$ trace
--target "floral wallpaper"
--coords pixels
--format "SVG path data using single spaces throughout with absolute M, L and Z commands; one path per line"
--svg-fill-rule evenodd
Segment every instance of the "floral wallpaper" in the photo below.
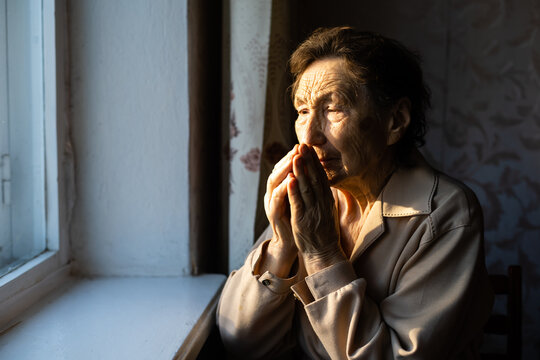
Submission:
M 540 1 L 450 1 L 448 70 L 446 119 L 442 124 L 443 141 L 442 164 L 445 171 L 467 183 L 476 193 L 484 209 L 487 265 L 490 272 L 505 272 L 508 264 L 520 264 L 523 269 L 523 332 L 524 359 L 540 359 L 540 113 Z
M 505 273 L 508 265 L 519 264 L 523 269 L 523 359 L 540 359 L 540 0 L 427 0 L 362 2 L 342 0 L 335 0 L 330 4 L 322 0 L 274 0 L 269 14 L 271 25 L 268 49 L 264 112 L 257 120 L 262 127 L 252 134 L 236 119 L 237 131 L 263 137 L 258 145 L 234 148 L 235 156 L 247 172 L 260 171 L 255 235 L 267 226 L 261 201 L 267 176 L 273 166 L 295 141 L 292 129 L 293 114 L 286 90 L 290 83 L 286 65 L 288 57 L 296 45 L 314 29 L 321 26 L 350 25 L 360 29 L 372 30 L 397 39 L 421 54 L 427 83 L 432 89 L 433 107 L 429 114 L 429 131 L 423 153 L 434 166 L 469 185 L 476 193 L 484 210 L 486 261 L 490 273 Z M 252 76 L 261 80 L 261 61 L 251 64 Z M 254 43 L 245 50 L 256 58 L 262 54 L 260 47 Z M 243 96 L 255 96 L 252 91 L 243 90 Z M 232 173 L 233 185 L 238 174 Z

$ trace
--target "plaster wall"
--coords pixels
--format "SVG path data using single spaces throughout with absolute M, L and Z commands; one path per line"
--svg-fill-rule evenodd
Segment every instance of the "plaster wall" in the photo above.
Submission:
M 86 275 L 168 276 L 189 273 L 188 243 L 189 234 L 188 143 L 187 15 L 186 0 L 171 1 L 159 0 L 73 1 L 68 3 L 69 26 L 70 88 L 71 105 L 70 110 L 71 128 L 75 159 L 76 195 L 70 234 L 75 271 Z

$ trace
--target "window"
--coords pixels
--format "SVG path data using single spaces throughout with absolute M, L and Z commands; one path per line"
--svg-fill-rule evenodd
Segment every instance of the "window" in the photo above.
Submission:
M 2 24 L 6 24 L 0 37 L 0 43 L 2 58 L 1 74 L 3 91 L 0 119 L 0 146 L 2 182 L 1 190 L 2 202 L 0 209 L 0 276 L 44 251 L 46 247 L 45 239 L 44 146 L 43 63 L 42 10 L 41 0 L 0 0 Z
M 53 273 L 67 263 L 67 251 L 61 225 L 61 215 L 66 211 L 58 204 L 63 195 L 63 176 L 59 172 L 58 163 L 64 147 L 63 111 L 56 111 L 64 108 L 63 89 L 56 84 L 63 85 L 63 43 L 65 8 L 64 2 L 59 0 L 0 0 L 0 250 L 0 306 L 6 306 L 6 300 L 16 304 L 17 294 L 21 294 Z

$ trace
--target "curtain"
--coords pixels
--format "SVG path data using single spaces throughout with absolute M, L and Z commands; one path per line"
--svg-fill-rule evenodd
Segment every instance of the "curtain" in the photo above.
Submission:
M 228 49 L 230 62 L 228 66 L 229 74 L 229 89 L 224 92 L 225 99 L 228 100 L 228 146 L 226 157 L 229 169 L 228 219 L 229 259 L 229 270 L 240 267 L 253 243 L 261 157 L 261 152 L 263 139 L 270 25 L 271 1 L 229 0 L 229 23 L 225 25 L 230 35 L 229 40 L 225 45 Z

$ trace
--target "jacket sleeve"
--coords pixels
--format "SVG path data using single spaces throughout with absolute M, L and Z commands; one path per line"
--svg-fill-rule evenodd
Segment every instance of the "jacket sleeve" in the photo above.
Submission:
M 492 298 L 484 267 L 482 231 L 475 226 L 461 226 L 450 230 L 430 241 L 421 244 L 400 270 L 399 277 L 393 290 L 378 306 L 366 293 L 367 284 L 365 279 L 357 277 L 350 262 L 344 261 L 307 277 L 291 288 L 302 302 L 312 327 L 332 359 L 441 359 L 450 358 L 464 351 L 482 325 L 490 308 L 486 306 Z
M 239 269 L 231 273 L 223 289 L 217 311 L 217 322 L 223 343 L 228 352 L 236 358 L 249 359 L 247 358 L 260 359 L 264 358 L 276 359 L 291 349 L 294 343 L 291 332 L 295 306 L 294 298 L 290 288 L 297 280 L 297 275 L 288 279 L 279 278 L 269 272 L 259 275 L 254 275 L 254 271 L 257 267 L 268 240 L 258 245 L 248 256 L 243 266 Z

